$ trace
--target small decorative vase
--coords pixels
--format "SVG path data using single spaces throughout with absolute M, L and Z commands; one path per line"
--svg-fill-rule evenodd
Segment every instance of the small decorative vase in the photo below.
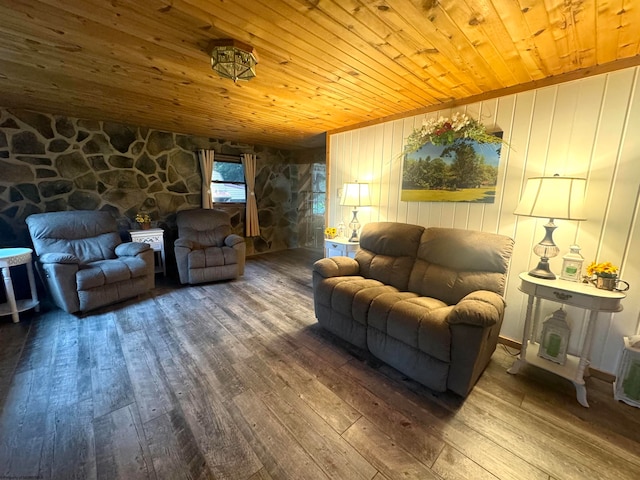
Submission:
M 597 276 L 596 279 L 596 285 L 595 283 L 596 288 L 612 291 L 616 288 L 617 280 L 616 276 L 611 277 Z
M 151 223 L 149 222 L 144 222 L 139 224 L 141 229 L 143 230 L 147 230 L 151 228 Z

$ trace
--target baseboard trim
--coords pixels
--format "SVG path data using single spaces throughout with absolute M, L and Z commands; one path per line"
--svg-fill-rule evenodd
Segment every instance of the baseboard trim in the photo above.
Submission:
M 605 382 L 613 384 L 616 378 L 616 376 L 608 372 L 605 372 L 589 366 L 589 371 L 592 377 L 596 378 Z M 499 336 L 498 342 L 508 347 L 520 350 L 522 343 L 518 341 L 511 339 L 507 337 Z

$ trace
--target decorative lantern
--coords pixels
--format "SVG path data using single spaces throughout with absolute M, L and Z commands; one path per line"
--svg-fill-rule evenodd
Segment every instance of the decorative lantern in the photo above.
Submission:
M 640 335 L 629 337 L 624 337 L 624 348 L 617 375 L 614 385 L 614 398 L 636 407 L 640 407 Z
M 584 259 L 580 252 L 580 248 L 577 244 L 570 246 L 570 252 L 563 256 L 563 262 L 561 276 L 560 274 L 561 279 L 577 282 L 581 281 L 582 269 Z
M 566 312 L 561 308 L 546 318 L 543 324 L 542 334 L 538 356 L 559 364 L 564 365 L 566 359 L 570 333 L 570 328 L 566 320 Z

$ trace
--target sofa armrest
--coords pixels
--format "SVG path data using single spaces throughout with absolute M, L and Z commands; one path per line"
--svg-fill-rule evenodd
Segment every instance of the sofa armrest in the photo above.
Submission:
M 191 250 L 195 250 L 196 246 L 195 242 L 192 241 L 185 238 L 178 238 L 174 243 L 175 248 L 176 247 L 180 247 L 185 248 Z
M 151 248 L 149 244 L 140 242 L 128 242 L 126 243 L 122 243 L 116 246 L 115 250 L 115 254 L 120 257 L 123 256 L 135 256 Z
M 80 264 L 80 260 L 74 255 L 69 253 L 55 253 L 45 253 L 38 257 L 40 263 L 45 264 L 53 264 L 57 263 L 62 264 Z
M 463 324 L 484 327 L 489 327 L 500 322 L 504 314 L 505 302 L 503 298 L 495 292 L 481 290 L 470 293 L 457 303 L 446 319 L 450 325 Z
M 229 247 L 233 247 L 238 244 L 246 242 L 245 241 L 245 239 L 239 235 L 235 234 L 230 234 L 225 238 L 224 243 L 225 245 Z
M 313 271 L 325 278 L 356 275 L 359 273 L 359 265 L 357 261 L 349 257 L 335 256 L 337 257 L 324 258 L 315 262 L 313 266 Z

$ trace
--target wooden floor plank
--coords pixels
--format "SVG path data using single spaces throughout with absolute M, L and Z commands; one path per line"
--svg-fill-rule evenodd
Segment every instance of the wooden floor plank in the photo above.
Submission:
M 195 480 L 216 479 L 208 465 L 205 457 L 198 447 L 197 442 L 190 429 L 181 411 L 176 409 L 155 418 L 144 424 L 145 436 L 148 442 L 151 457 L 158 479 L 187 480 Z
M 498 477 L 494 476 L 454 448 L 446 445 L 431 469 L 444 480 L 497 480 Z
M 156 289 L 139 297 L 77 316 L 55 309 L 44 299 L 40 313 L 26 312 L 16 325 L 7 316 L 0 319 L 0 476 L 66 480 L 70 478 L 128 480 L 132 478 L 269 480 L 313 478 L 389 480 L 399 478 L 534 480 L 606 479 L 637 480 L 640 469 L 640 409 L 613 400 L 611 385 L 591 377 L 587 381 L 590 409 L 577 404 L 572 383 L 529 366 L 515 376 L 505 373 L 514 357 L 500 345 L 469 398 L 430 391 L 368 354 L 331 335 L 316 323 L 313 310 L 311 271 L 320 250 L 298 249 L 248 257 L 245 275 L 237 280 L 183 287 L 172 277 L 157 276 Z
M 88 324 L 91 340 L 91 378 L 94 412 L 94 419 L 122 408 L 134 402 L 134 394 L 114 320 L 116 313 L 104 313 L 82 319 Z
M 405 450 L 397 446 L 394 441 L 379 430 L 370 422 L 363 417 L 344 433 L 343 437 L 371 463 L 389 479 L 414 479 L 419 480 L 438 479 L 438 476 L 423 464 L 419 462 Z
M 119 338 L 121 343 L 123 353 L 132 387 L 134 398 L 143 424 L 170 411 L 173 405 L 165 384 L 160 362 L 154 354 L 145 332 L 141 330 L 133 330 L 128 333 L 120 332 Z
M 33 477 L 38 475 L 41 456 L 45 439 L 45 432 L 48 404 L 49 375 L 50 371 L 48 367 L 25 370 L 15 374 L 9 388 L 9 392 L 0 415 L 0 476 Z
M 233 367 L 238 370 L 245 383 L 251 386 L 251 390 L 257 394 L 265 405 L 292 434 L 301 445 L 330 478 L 371 479 L 377 472 L 365 459 L 346 442 L 342 438 L 337 432 L 300 397 L 295 389 L 271 374 L 271 370 L 257 358 L 250 364 L 237 364 Z
M 135 409 L 132 405 L 128 405 L 94 419 L 95 445 L 96 453 L 97 475 L 98 480 L 118 478 L 135 480 L 140 479 L 156 479 L 155 472 L 149 456 L 145 456 L 146 440 L 140 426 Z
M 238 410 L 238 414 L 245 420 L 246 424 L 245 430 L 250 437 L 252 446 L 272 477 L 279 479 L 288 479 L 295 480 L 303 478 L 311 480 L 324 480 L 329 479 L 293 436 L 269 410 L 256 395 L 248 391 L 236 397 L 233 401 Z
M 40 474 L 46 479 L 92 480 L 97 478 L 95 439 L 93 427 L 93 410 L 92 401 L 88 399 L 76 404 L 60 406 L 50 411 L 47 426 L 47 431 L 44 449 L 46 453 L 41 460 Z
M 208 467 L 216 478 L 245 479 L 262 468 L 262 465 L 248 444 L 213 387 L 208 384 L 206 377 L 195 363 L 189 358 L 167 360 L 162 364 L 168 383 L 173 390 L 176 402 L 181 411 L 200 451 L 207 462 Z
M 431 467 L 440 453 L 444 446 L 444 442 L 440 439 L 433 436 L 428 427 L 416 422 L 401 413 L 394 407 L 368 390 L 358 386 L 357 382 L 335 369 L 309 350 L 303 348 L 292 354 L 309 372 L 313 372 L 316 378 L 328 387 L 339 397 L 343 399 L 356 409 L 381 431 L 392 439 L 399 447 L 403 448 L 424 464 Z

